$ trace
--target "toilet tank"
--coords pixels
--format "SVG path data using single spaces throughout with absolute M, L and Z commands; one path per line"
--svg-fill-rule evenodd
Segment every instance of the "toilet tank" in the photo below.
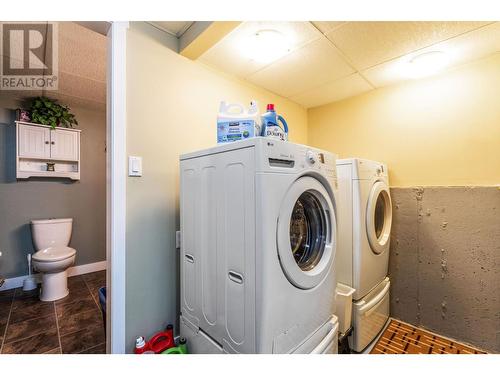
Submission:
M 37 251 L 50 247 L 61 246 L 68 246 L 71 236 L 73 218 L 63 218 L 61 219 L 55 219 L 33 220 L 31 222 L 32 240 Z

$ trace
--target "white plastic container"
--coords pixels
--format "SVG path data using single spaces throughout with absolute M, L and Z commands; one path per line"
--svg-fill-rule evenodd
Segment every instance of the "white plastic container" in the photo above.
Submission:
M 229 103 L 221 101 L 217 121 L 217 143 L 223 143 L 241 140 L 257 136 L 259 136 L 261 132 L 261 121 L 257 102 L 254 100 L 250 102 L 250 105 L 247 110 L 242 104 L 236 103 Z
M 352 296 L 355 291 L 356 290 L 344 284 L 338 283 L 336 289 L 336 314 L 338 318 L 339 324 L 339 332 L 343 334 L 351 327 L 352 307 Z

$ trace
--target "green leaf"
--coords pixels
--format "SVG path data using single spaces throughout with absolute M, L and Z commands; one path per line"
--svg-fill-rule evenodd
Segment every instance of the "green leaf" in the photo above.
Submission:
M 42 96 L 40 97 L 35 97 L 32 101 L 30 110 L 32 122 L 39 123 L 45 125 L 49 125 L 54 128 L 57 126 L 69 127 L 73 127 L 73 124 L 77 125 L 78 123 L 74 115 L 70 112 L 70 108 L 67 106 L 59 104 L 56 100 L 51 99 L 47 97 Z

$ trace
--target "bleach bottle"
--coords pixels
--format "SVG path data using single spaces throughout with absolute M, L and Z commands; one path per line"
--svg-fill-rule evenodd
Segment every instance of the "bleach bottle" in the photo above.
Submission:
M 282 116 L 276 113 L 274 108 L 274 104 L 267 104 L 267 112 L 261 115 L 262 123 L 262 128 L 261 135 L 265 137 L 269 137 L 277 139 L 284 141 L 288 141 L 288 127 L 286 122 Z M 282 127 L 277 123 L 281 121 Z
M 222 143 L 236 141 L 258 136 L 261 134 L 261 127 L 259 114 L 258 103 L 254 100 L 250 102 L 248 110 L 242 105 L 238 103 L 228 103 L 223 100 L 220 104 L 219 112 L 217 120 L 217 142 Z

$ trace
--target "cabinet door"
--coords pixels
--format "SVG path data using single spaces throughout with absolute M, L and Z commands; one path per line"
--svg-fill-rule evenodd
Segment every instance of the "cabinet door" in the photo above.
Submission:
M 59 129 L 55 129 L 50 131 L 51 142 L 51 158 L 59 160 L 68 160 L 77 161 L 79 157 L 79 133 L 77 132 Z
M 50 129 L 41 127 L 19 124 L 18 127 L 18 156 L 28 158 L 50 158 Z

